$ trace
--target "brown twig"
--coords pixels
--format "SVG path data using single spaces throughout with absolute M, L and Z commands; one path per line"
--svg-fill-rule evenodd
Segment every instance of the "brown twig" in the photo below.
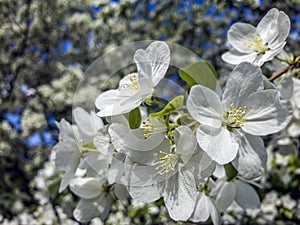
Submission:
M 282 75 L 287 72 L 291 69 L 292 69 L 293 65 L 290 65 L 286 67 L 279 71 L 274 73 L 269 79 L 269 81 L 273 81 L 278 78 Z

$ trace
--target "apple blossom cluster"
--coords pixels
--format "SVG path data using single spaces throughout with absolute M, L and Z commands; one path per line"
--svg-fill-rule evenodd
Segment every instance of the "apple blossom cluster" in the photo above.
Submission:
M 56 166 L 64 172 L 58 192 L 64 191 L 69 185 L 71 191 L 80 198 L 73 215 L 79 222 L 87 222 L 98 216 L 104 221 L 109 214 L 112 205 L 116 200 L 131 198 L 148 204 L 162 198 L 171 218 L 176 221 L 187 221 L 198 222 L 211 220 L 213 224 L 221 224 L 221 212 L 225 212 L 234 202 L 244 209 L 260 209 L 260 198 L 256 191 L 257 186 L 253 180 L 265 174 L 267 154 L 262 137 L 299 127 L 299 92 L 290 91 L 294 84 L 299 86 L 299 80 L 293 72 L 300 63 L 300 58 L 291 57 L 283 51 L 290 28 L 290 20 L 286 14 L 276 9 L 271 9 L 256 27 L 243 23 L 235 23 L 228 32 L 228 40 L 234 49 L 222 56 L 225 62 L 236 65 L 230 75 L 222 92 L 218 89 L 194 82 L 189 82 L 195 75 L 187 74 L 182 78 L 188 85 L 186 95 L 175 96 L 167 102 L 160 99 L 156 88 L 159 83 L 166 79 L 172 52 L 166 42 L 154 41 L 145 49 L 138 49 L 133 56 L 137 70 L 121 79 L 118 88 L 101 93 L 95 100 L 96 111 L 88 112 L 77 106 L 73 111 L 74 125 L 63 119 L 57 124 L 60 132 L 60 142 L 54 147 L 52 156 Z M 274 57 L 282 72 L 268 78 L 259 67 Z

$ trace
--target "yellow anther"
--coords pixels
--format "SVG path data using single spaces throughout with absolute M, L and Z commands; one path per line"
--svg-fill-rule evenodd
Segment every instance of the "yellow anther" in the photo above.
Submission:
M 245 119 L 244 117 L 246 113 L 246 106 L 242 107 L 234 108 L 234 106 L 232 102 L 229 107 L 230 108 L 229 112 L 228 117 L 224 117 L 225 121 L 223 122 L 228 126 L 226 127 L 235 128 L 239 128 L 243 126 L 246 121 L 246 117 Z
M 130 83 L 129 84 L 125 84 L 124 83 L 123 88 L 129 88 L 133 90 L 137 90 L 136 91 L 140 90 L 140 88 L 138 80 L 136 75 L 134 74 L 130 76 L 129 79 Z
M 150 135 L 158 133 L 166 132 L 167 130 L 167 129 L 164 123 L 157 119 L 147 118 L 142 124 L 141 128 L 145 129 L 144 130 L 144 139 L 147 139 Z
M 169 155 L 165 155 L 165 156 L 160 158 L 160 160 L 168 160 L 169 159 Z
M 159 158 L 159 161 L 153 164 L 154 165 L 158 165 L 155 169 L 160 171 L 157 172 L 161 175 L 162 175 L 169 172 L 174 170 L 176 165 L 179 160 L 179 156 L 175 153 L 166 153 L 162 151 L 158 152 L 163 155 L 165 156 Z
M 259 34 L 257 34 L 253 41 L 252 41 L 247 44 L 247 48 L 248 48 L 257 52 L 260 53 L 264 54 L 265 52 L 269 50 L 269 48 L 267 44 L 268 43 L 263 43 L 263 41 Z

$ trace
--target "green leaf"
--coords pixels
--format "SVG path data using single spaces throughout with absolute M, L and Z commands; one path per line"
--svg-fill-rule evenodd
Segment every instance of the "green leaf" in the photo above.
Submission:
M 141 122 L 142 118 L 141 117 L 140 109 L 138 107 L 134 109 L 129 113 L 128 119 L 129 123 L 131 129 L 136 129 L 140 127 Z
M 213 74 L 214 74 L 215 78 L 219 78 L 218 77 L 217 73 L 213 65 L 210 61 L 204 60 L 203 59 L 204 64 L 205 62 L 206 64 L 210 69 Z
M 171 100 L 161 111 L 154 113 L 151 114 L 150 117 L 155 118 L 161 117 L 170 113 L 177 110 L 178 109 L 183 107 L 184 96 L 183 95 L 179 95 Z
M 217 85 L 217 74 L 212 65 L 210 62 L 201 60 L 195 63 L 184 68 L 179 69 L 179 74 L 182 79 L 190 86 L 192 86 L 198 84 L 205 86 L 213 90 L 215 90 Z
M 236 177 L 238 173 L 236 169 L 233 167 L 232 163 L 227 163 L 229 164 L 225 164 L 224 166 L 227 178 L 227 181 L 230 181 Z

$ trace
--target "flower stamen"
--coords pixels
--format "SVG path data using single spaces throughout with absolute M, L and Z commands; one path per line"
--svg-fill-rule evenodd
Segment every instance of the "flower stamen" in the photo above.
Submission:
M 248 42 L 247 47 L 248 48 L 261 54 L 263 54 L 267 51 L 271 49 L 269 48 L 267 43 L 264 43 L 263 45 L 262 41 L 263 41 L 259 34 L 257 34 L 253 41 Z
M 137 76 L 138 75 L 134 74 L 130 76 L 129 79 L 130 83 L 129 84 L 125 84 L 121 87 L 125 88 L 127 88 L 137 91 L 141 90 L 140 89 L 140 87 Z
M 229 112 L 226 112 L 225 114 L 225 118 L 223 118 L 227 121 L 225 123 L 227 127 L 232 128 L 239 128 L 244 126 L 244 123 L 248 120 L 243 116 L 245 116 L 247 107 L 245 105 L 242 110 L 242 107 L 236 108 L 234 108 L 234 104 L 232 102 L 230 105 Z
M 144 139 L 146 139 L 151 135 L 155 133 L 159 133 L 166 132 L 167 130 L 166 126 L 163 122 L 156 118 L 148 118 L 143 122 L 141 127 L 144 128 Z
M 160 154 L 164 155 L 158 159 L 160 160 L 152 165 L 156 165 L 160 164 L 154 169 L 159 170 L 158 173 L 158 174 L 162 175 L 171 171 L 174 171 L 178 161 L 179 161 L 179 155 L 175 153 L 166 153 L 162 151 L 160 151 Z

